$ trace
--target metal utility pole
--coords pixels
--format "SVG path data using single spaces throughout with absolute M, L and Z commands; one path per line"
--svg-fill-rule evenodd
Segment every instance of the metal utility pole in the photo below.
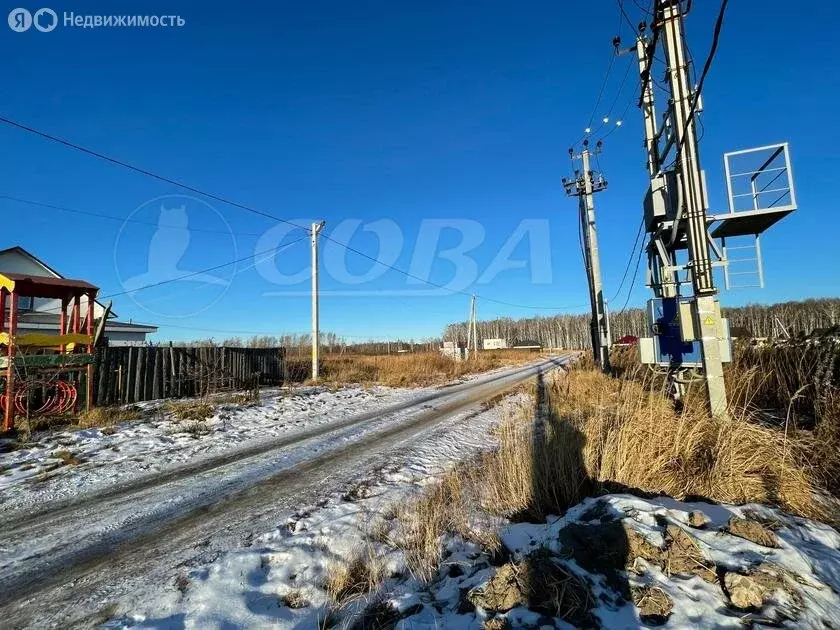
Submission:
M 326 223 L 322 220 L 320 223 L 311 223 L 311 230 L 312 285 L 312 379 L 316 381 L 319 377 L 319 317 L 318 274 L 318 236 Z
M 602 286 L 594 207 L 594 194 L 606 189 L 607 185 L 601 173 L 596 173 L 591 169 L 590 162 L 591 153 L 588 147 L 588 140 L 584 140 L 584 150 L 579 155 L 574 157 L 574 151 L 570 148 L 570 155 L 575 159 L 580 159 L 582 163 L 582 171 L 575 171 L 575 178 L 571 180 L 562 179 L 567 195 L 579 197 L 580 228 L 582 232 L 583 255 L 588 279 L 592 316 L 590 327 L 594 359 L 601 369 L 607 372 L 610 368 L 609 353 L 610 337 Z M 600 151 L 601 143 L 599 142 L 595 151 Z

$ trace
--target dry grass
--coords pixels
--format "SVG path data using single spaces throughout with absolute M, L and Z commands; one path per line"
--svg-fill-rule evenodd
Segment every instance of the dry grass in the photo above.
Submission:
M 806 420 L 814 418 L 819 411 L 818 406 L 824 396 L 840 387 L 840 345 L 827 340 L 821 343 L 758 347 L 746 345 L 737 345 L 733 362 L 725 367 L 730 387 L 736 389 L 732 403 L 739 406 L 752 406 L 770 409 L 790 410 Z
M 373 356 L 361 355 L 339 355 L 327 356 L 322 359 L 320 370 L 322 383 L 346 383 L 379 384 L 394 387 L 425 386 L 442 384 L 469 374 L 474 374 L 510 365 L 522 364 L 536 359 L 539 355 L 529 351 L 499 351 L 479 352 L 476 358 L 458 362 L 433 352 Z M 289 380 L 302 383 L 308 378 L 311 367 L 310 361 L 288 358 Z
M 732 415 L 753 425 L 761 424 L 777 429 L 775 436 L 783 435 L 785 444 L 804 455 L 807 475 L 816 479 L 836 496 L 840 496 L 840 345 L 829 341 L 817 343 L 759 347 L 743 344 L 736 345 L 733 362 L 724 366 Z M 664 377 L 653 373 L 639 364 L 637 353 L 632 349 L 613 356 L 613 368 L 624 378 L 642 383 L 648 390 L 665 391 Z M 696 383 L 689 388 L 685 400 L 685 406 L 698 412 L 706 407 L 703 383 Z
M 79 464 L 80 462 L 73 452 L 66 450 L 60 450 L 54 453 L 54 457 L 61 460 L 62 464 L 68 466 L 74 466 Z
M 439 571 L 445 537 L 452 534 L 476 543 L 493 558 L 502 546 L 493 528 L 475 528 L 476 521 L 500 516 L 515 520 L 543 521 L 548 514 L 559 514 L 588 496 L 604 492 L 656 494 L 737 504 L 753 502 L 779 506 L 790 513 L 836 523 L 838 514 L 820 498 L 828 467 L 840 471 L 840 405 L 835 398 L 823 397 L 819 411 L 825 422 L 810 433 L 762 423 L 759 417 L 734 406 L 727 420 L 712 419 L 699 405 L 687 404 L 679 411 L 660 390 L 661 382 L 638 369 L 631 355 L 620 366 L 627 378 L 612 378 L 582 364 L 566 374 L 553 373 L 533 386 L 530 397 L 504 406 L 502 422 L 497 431 L 499 448 L 448 474 L 412 502 L 395 510 L 395 525 L 373 537 L 384 545 L 401 548 L 410 574 L 421 581 L 433 580 Z M 340 606 L 376 591 L 384 576 L 372 546 L 349 562 L 331 566 L 324 585 L 334 603 Z M 670 602 L 658 592 L 650 589 L 632 593 L 647 618 L 658 619 L 668 616 Z M 692 556 L 693 548 L 686 555 L 685 565 L 692 571 L 702 569 L 712 581 L 715 576 Z M 674 569 L 675 557 L 668 556 L 669 568 Z
M 397 543 L 404 551 L 408 569 L 415 578 L 426 581 L 432 577 L 439 563 L 443 535 L 449 533 L 465 533 L 467 529 L 467 516 L 462 488 L 462 478 L 458 472 L 452 472 L 444 477 L 442 481 L 432 486 L 420 497 L 400 510 L 398 514 L 399 528 Z
M 550 422 L 535 424 L 535 408 L 525 403 L 511 411 L 498 429 L 499 449 L 484 455 L 479 466 L 471 471 L 470 477 L 477 492 L 481 506 L 489 512 L 511 518 L 541 520 L 549 513 L 558 514 L 590 493 L 591 487 L 581 461 L 582 444 L 578 433 L 570 423 Z
M 76 424 L 81 428 L 89 428 L 110 427 L 125 422 L 136 420 L 142 417 L 140 409 L 136 407 L 94 407 L 88 411 L 81 413 L 77 418 Z
M 372 547 L 368 547 L 354 554 L 348 561 L 336 562 L 328 566 L 324 584 L 324 588 L 333 603 L 339 606 L 343 606 L 352 601 L 365 596 L 379 587 L 383 577 L 383 569 L 380 558 Z
M 212 396 L 212 403 L 217 404 L 248 405 L 246 404 L 256 403 L 260 401 L 258 390 L 254 389 L 247 392 L 230 392 L 219 394 Z
M 475 474 L 477 470 L 473 465 L 449 471 L 442 479 L 428 488 L 415 500 L 399 507 L 395 515 L 396 525 L 393 535 L 388 538 L 387 543 L 402 550 L 404 554 L 406 567 L 412 576 L 424 582 L 432 580 L 439 566 L 444 536 L 455 535 L 476 545 L 493 559 L 502 551 L 502 542 L 493 524 L 488 524 L 486 515 L 478 514 L 474 508 L 476 504 L 476 488 L 482 483 Z
M 533 414 L 523 412 L 507 420 L 500 433 L 500 450 L 486 457 L 480 475 L 484 481 L 483 504 L 492 511 L 506 515 L 529 511 L 537 516 L 559 512 L 599 488 L 665 494 L 680 499 L 696 496 L 733 504 L 755 502 L 776 505 L 798 515 L 827 518 L 823 508 L 815 499 L 815 493 L 820 486 L 821 472 L 807 460 L 814 443 L 809 438 L 761 425 L 744 411 L 734 411 L 728 420 L 717 420 L 690 408 L 678 413 L 666 397 L 634 381 L 614 379 L 597 372 L 574 370 L 566 376 L 549 379 L 546 389 L 550 413 L 543 426 L 533 424 Z
M 191 401 L 174 401 L 165 403 L 162 407 L 163 411 L 171 414 L 176 421 L 188 421 L 201 422 L 212 416 L 214 409 L 213 405 L 204 400 L 193 400 Z
M 282 604 L 291 609 L 299 609 L 309 607 L 310 603 L 299 589 L 294 589 L 289 591 L 280 597 L 280 600 Z

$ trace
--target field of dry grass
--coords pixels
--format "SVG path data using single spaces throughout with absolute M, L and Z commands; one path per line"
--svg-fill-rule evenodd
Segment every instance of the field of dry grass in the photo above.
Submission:
M 432 574 L 440 559 L 439 543 L 446 532 L 477 541 L 493 553 L 493 535 L 470 528 L 480 514 L 541 523 L 549 514 L 559 514 L 588 496 L 613 492 L 628 492 L 639 495 L 667 495 L 679 500 L 696 499 L 735 504 L 760 503 L 780 507 L 790 513 L 837 524 L 837 505 L 826 498 L 830 462 L 813 457 L 823 442 L 816 433 L 768 425 L 743 407 L 734 409 L 728 420 L 715 420 L 704 412 L 690 406 L 678 411 L 667 397 L 647 383 L 611 377 L 590 369 L 575 369 L 564 375 L 556 374 L 533 386 L 530 398 L 506 404 L 504 418 L 498 429 L 499 448 L 452 472 L 413 503 L 402 507 L 398 515 L 404 531 L 400 537 L 413 573 L 420 578 Z
M 356 383 L 365 384 L 377 384 L 394 387 L 428 386 L 446 383 L 466 375 L 479 373 L 510 365 L 518 365 L 537 359 L 540 355 L 530 352 L 509 350 L 480 352 L 477 357 L 464 361 L 456 362 L 436 352 L 429 352 L 383 355 L 329 355 L 322 357 L 320 369 L 322 382 L 334 384 Z M 289 379 L 293 382 L 305 382 L 310 376 L 311 360 L 288 357 Z
M 758 347 L 747 345 L 736 345 L 733 363 L 724 366 L 730 405 L 735 416 L 748 418 L 752 423 L 774 427 L 806 450 L 806 460 L 818 466 L 822 484 L 835 495 L 840 497 L 840 345 L 828 339 L 818 343 Z M 614 355 L 614 369 L 621 378 L 640 383 L 649 390 L 664 391 L 664 376 L 653 373 L 639 364 L 635 352 L 626 350 Z M 705 394 L 702 383 L 690 385 L 685 401 L 685 406 L 696 411 L 705 407 Z

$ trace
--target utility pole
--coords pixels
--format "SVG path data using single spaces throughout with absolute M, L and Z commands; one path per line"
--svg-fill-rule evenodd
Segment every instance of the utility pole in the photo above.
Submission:
M 477 359 L 478 352 L 477 339 L 476 303 L 476 297 L 474 294 L 471 299 L 470 316 L 468 331 L 467 347 L 469 350 L 470 342 L 472 340 L 473 352 L 473 358 Z
M 595 221 L 594 194 L 606 189 L 607 183 L 602 174 L 592 171 L 590 163 L 591 152 L 588 147 L 588 140 L 583 141 L 584 148 L 580 155 L 574 156 L 574 149 L 569 150 L 573 159 L 580 159 L 582 163 L 582 171 L 576 170 L 574 179 L 562 179 L 567 196 L 579 197 L 580 228 L 582 232 L 583 254 L 588 281 L 592 315 L 590 327 L 594 359 L 604 372 L 610 370 L 609 352 L 610 338 L 601 278 L 600 262 Z M 595 151 L 600 152 L 601 144 L 599 140 Z
M 727 399 L 719 339 L 720 309 L 717 301 L 706 216 L 705 185 L 700 167 L 699 150 L 693 112 L 697 107 L 691 87 L 685 42 L 683 38 L 683 11 L 678 0 L 659 0 L 662 6 L 663 32 L 672 104 L 674 144 L 677 148 L 677 174 L 685 210 L 686 234 L 688 245 L 689 265 L 694 293 L 692 305 L 695 327 L 699 334 L 707 391 L 711 413 L 716 417 L 725 417 L 727 413 Z
M 647 167 L 651 181 L 651 190 L 655 192 L 666 190 L 666 177 L 661 171 L 661 166 L 658 143 L 659 137 L 654 99 L 653 82 L 651 74 L 653 50 L 648 50 L 649 43 L 641 34 L 636 40 L 636 53 L 638 58 L 641 87 L 641 96 L 639 104 L 643 114 L 645 130 L 645 145 L 647 156 Z M 678 295 L 675 273 L 673 269 L 674 257 L 664 242 L 664 232 L 660 231 L 652 234 L 648 250 L 649 267 L 652 273 L 651 286 L 658 297 L 674 298 Z M 655 226 L 650 218 L 646 217 L 648 231 Z
M 312 268 L 312 379 L 316 381 L 319 377 L 319 297 L 318 293 L 319 289 L 318 278 L 318 237 L 326 222 L 322 221 L 320 223 L 311 223 L 311 246 Z
M 648 251 L 652 289 L 661 303 L 659 320 L 650 323 L 655 330 L 660 348 L 669 348 L 670 358 L 669 372 L 677 396 L 681 388 L 678 372 L 683 368 L 683 348 L 686 343 L 698 342 L 710 410 L 714 417 L 727 417 L 727 401 L 721 348 L 723 324 L 713 276 L 704 175 L 700 167 L 698 140 L 695 125 L 695 118 L 699 104 L 692 88 L 683 25 L 683 12 L 680 0 L 655 0 L 653 38 L 650 44 L 641 35 L 636 42 L 642 89 L 640 101 L 645 123 L 645 143 L 651 186 L 645 201 L 645 224 L 650 236 Z M 656 44 L 662 41 L 670 94 L 667 124 L 659 131 L 656 127 L 651 71 Z M 680 297 L 679 269 L 685 269 L 691 278 L 693 296 Z M 671 169 L 662 167 L 670 150 L 677 152 Z M 687 264 L 677 265 L 677 250 L 687 249 Z M 660 149 L 660 140 L 665 136 L 664 148 Z

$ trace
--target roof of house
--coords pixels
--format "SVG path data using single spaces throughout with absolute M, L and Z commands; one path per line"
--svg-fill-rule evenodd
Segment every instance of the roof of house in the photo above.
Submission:
M 14 246 L 0 251 L 0 255 L 8 253 L 17 253 L 25 257 L 42 266 L 57 277 L 61 278 L 65 277 L 42 260 L 38 258 L 20 246 Z
M 96 293 L 100 289 L 86 281 L 29 274 L 11 273 L 0 273 L 0 280 L 5 279 L 14 282 L 14 291 L 17 295 L 60 299 L 91 292 Z M 13 286 L 9 284 L 7 288 Z
M 20 246 L 15 246 L 0 250 L 0 256 L 9 253 L 16 253 L 29 259 L 42 267 L 57 278 L 64 279 L 65 277 L 55 269 L 39 258 Z M 109 320 L 117 317 L 116 313 L 112 311 L 109 315 Z M 95 300 L 100 307 L 104 308 L 104 306 L 99 300 Z

